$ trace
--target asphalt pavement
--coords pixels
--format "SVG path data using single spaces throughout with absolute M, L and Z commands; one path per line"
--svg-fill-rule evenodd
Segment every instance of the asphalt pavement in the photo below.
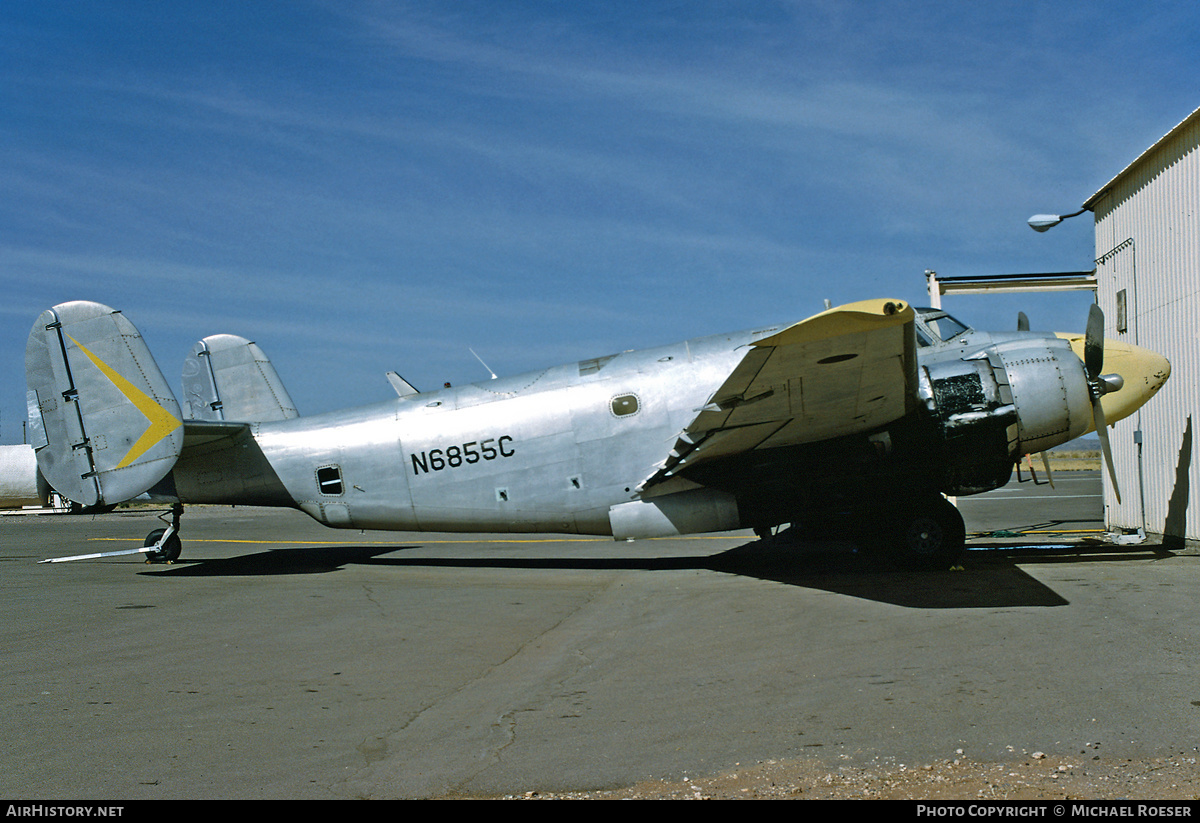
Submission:
M 101 516 L 19 515 L 0 517 L 0 561 L 3 565 L 0 794 L 9 798 L 72 799 L 209 798 L 411 798 L 612 788 L 652 779 L 702 775 L 770 759 L 811 758 L 833 763 L 914 764 L 956 755 L 997 762 L 1036 751 L 1129 758 L 1193 753 L 1200 737 L 1200 629 L 1193 618 L 1200 575 L 1199 558 L 1150 543 L 1115 545 L 1104 538 L 1098 474 L 1056 474 L 1054 488 L 1022 482 L 960 504 L 972 536 L 962 570 L 920 574 L 897 571 L 849 545 L 786 540 L 763 543 L 746 533 L 626 542 L 589 537 L 372 533 L 326 529 L 298 512 L 224 507 L 192 507 L 183 518 L 183 556 L 171 565 L 148 564 L 134 554 L 46 565 L 40 559 L 134 549 L 158 523 L 155 511 L 120 511 Z

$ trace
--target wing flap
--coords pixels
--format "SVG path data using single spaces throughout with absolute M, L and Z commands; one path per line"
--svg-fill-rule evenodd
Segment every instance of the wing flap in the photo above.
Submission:
M 899 300 L 871 300 L 830 309 L 756 342 L 682 433 L 667 458 L 641 488 L 660 483 L 699 463 L 752 450 L 804 444 L 877 429 L 909 413 L 916 405 L 916 348 L 913 309 Z

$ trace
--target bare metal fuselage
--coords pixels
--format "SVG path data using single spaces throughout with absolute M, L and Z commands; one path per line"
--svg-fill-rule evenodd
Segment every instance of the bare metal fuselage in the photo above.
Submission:
M 211 451 L 190 447 L 172 473 L 177 498 L 186 503 L 253 503 L 293 505 L 332 527 L 434 531 L 503 531 L 611 534 L 610 508 L 636 499 L 635 487 L 653 472 L 676 438 L 743 355 L 745 346 L 775 329 L 709 337 L 550 368 L 543 371 L 408 396 L 355 409 L 254 425 L 252 442 L 221 442 Z

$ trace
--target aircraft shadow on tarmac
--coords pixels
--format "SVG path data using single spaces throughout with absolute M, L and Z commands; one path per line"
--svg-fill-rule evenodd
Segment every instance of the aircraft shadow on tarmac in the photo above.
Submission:
M 151 576 L 189 577 L 260 576 L 329 573 L 354 565 L 480 569 L 545 570 L 643 570 L 648 572 L 702 569 L 835 593 L 905 607 L 930 609 L 1068 605 L 1068 601 L 1019 567 L 1032 564 L 1083 562 L 1117 562 L 1172 555 L 1160 545 L 1117 546 L 1093 540 L 1049 547 L 1034 540 L 985 540 L 971 540 L 960 570 L 918 572 L 898 569 L 879 553 L 859 551 L 851 544 L 770 539 L 753 541 L 713 555 L 649 557 L 408 557 L 387 555 L 424 548 L 422 544 L 277 548 L 226 558 L 183 560 L 142 573 Z

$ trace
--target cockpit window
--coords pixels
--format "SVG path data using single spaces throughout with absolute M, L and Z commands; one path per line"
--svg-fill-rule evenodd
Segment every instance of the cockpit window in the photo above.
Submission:
M 916 331 L 919 345 L 929 346 L 947 342 L 969 331 L 970 328 L 943 311 L 934 309 L 917 309 Z

